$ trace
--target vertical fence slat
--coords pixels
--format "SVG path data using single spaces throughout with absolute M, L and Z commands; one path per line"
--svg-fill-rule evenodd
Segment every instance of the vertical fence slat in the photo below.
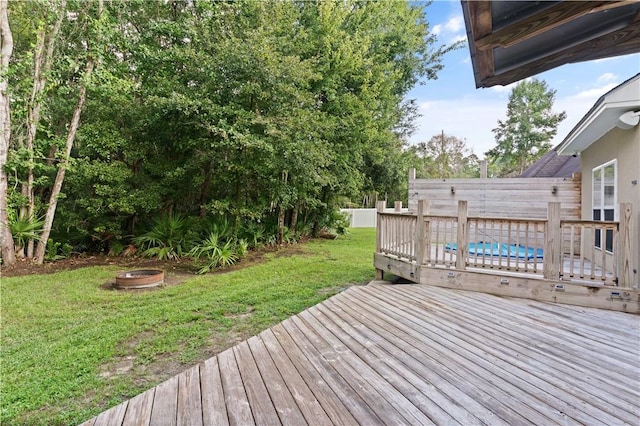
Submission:
M 585 247 L 585 231 L 587 228 L 583 225 L 581 225 L 580 231 L 581 229 L 580 254 L 580 271 L 579 276 L 580 278 L 584 278 L 585 274 L 585 270 L 584 270 L 586 254 Z
M 439 263 L 440 259 L 439 257 L 440 237 L 439 239 L 440 234 L 440 230 L 441 220 L 435 220 L 435 243 L 436 241 L 435 248 L 435 255 L 436 263 Z
M 384 212 L 385 202 L 383 201 L 378 201 L 376 207 L 377 212 L 376 215 L 376 253 L 382 253 L 383 241 L 384 236 L 386 233 L 384 229 L 384 217 L 380 214 Z M 376 269 L 376 279 L 381 280 L 383 279 L 383 270 L 379 269 Z
M 468 242 L 467 227 L 467 223 L 468 205 L 467 201 L 458 201 L 458 214 L 456 230 L 457 235 L 456 238 L 457 244 L 456 261 L 455 265 L 456 269 L 461 270 L 466 269 L 466 263 Z
M 511 265 L 511 254 L 512 234 L 511 232 L 512 228 L 512 223 L 510 220 L 507 224 L 507 269 L 510 269 Z M 519 251 L 516 251 L 516 259 L 518 259 L 517 255 L 519 254 Z
M 606 278 L 607 262 L 607 256 L 606 243 L 608 230 L 608 226 L 604 226 L 601 235 L 601 263 L 600 278 L 603 282 Z M 613 251 L 613 246 L 612 249 Z
M 417 265 L 421 265 L 424 263 L 425 253 L 425 247 L 427 244 L 425 233 L 425 214 L 427 214 L 428 208 L 428 200 L 419 200 L 417 208 L 416 234 L 415 245 L 415 253 L 416 261 Z
M 482 266 L 486 268 L 486 253 L 484 249 L 482 249 Z M 486 237 L 487 235 L 487 221 L 483 219 L 483 233 Z M 483 238 L 482 245 L 483 243 L 482 247 L 484 248 L 484 244 L 486 244 L 486 239 L 487 238 Z M 477 248 L 478 243 L 476 243 L 476 251 L 478 251 L 478 246 Z
M 632 207 L 631 203 L 621 203 L 619 209 L 620 214 L 619 223 L 620 244 L 619 259 L 619 272 L 618 285 L 621 287 L 629 288 L 633 286 L 632 256 L 633 251 L 632 242 L 633 244 L 632 235 Z M 640 226 L 640 224 L 635 224 L 635 226 Z
M 558 262 L 561 249 L 560 222 L 560 203 L 553 202 L 548 205 L 548 216 L 547 225 L 545 230 L 544 267 L 544 277 L 547 279 L 558 279 L 560 270 Z
M 575 240 L 575 225 L 571 225 L 570 230 L 570 239 L 569 256 L 570 266 L 569 271 L 570 277 L 574 277 L 574 260 L 575 254 L 574 256 Z
M 431 219 L 427 219 L 423 224 L 425 236 L 424 235 L 425 246 L 426 258 L 427 256 L 426 263 L 433 267 L 433 260 L 431 256 L 431 249 L 432 245 L 431 238 Z

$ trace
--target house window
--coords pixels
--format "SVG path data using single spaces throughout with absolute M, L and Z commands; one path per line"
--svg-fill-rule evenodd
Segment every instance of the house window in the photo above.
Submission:
M 593 180 L 592 199 L 593 221 L 614 221 L 616 216 L 617 181 L 616 178 L 616 160 L 614 160 L 593 169 L 592 174 Z M 606 251 L 613 252 L 613 230 L 606 230 L 604 238 L 604 247 Z M 603 241 L 601 230 L 596 230 L 595 235 L 595 247 L 602 249 Z

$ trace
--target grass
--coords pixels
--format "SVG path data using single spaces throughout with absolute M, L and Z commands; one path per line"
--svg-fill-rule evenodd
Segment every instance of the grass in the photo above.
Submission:
M 102 287 L 122 270 L 112 266 L 86 268 L 47 275 L 5 278 L 1 282 L 1 364 L 0 368 L 1 424 L 39 424 L 56 425 L 77 424 L 143 391 L 228 347 L 321 301 L 354 283 L 362 283 L 374 278 L 372 255 L 375 245 L 375 231 L 371 229 L 352 229 L 349 235 L 333 240 L 316 240 L 300 245 L 295 255 L 286 257 L 272 252 L 265 262 L 226 273 L 191 277 L 181 284 L 152 291 L 130 292 L 106 290 Z

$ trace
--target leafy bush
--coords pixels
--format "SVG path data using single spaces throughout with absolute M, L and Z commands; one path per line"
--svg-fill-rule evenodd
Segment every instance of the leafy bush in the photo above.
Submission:
M 329 218 L 329 228 L 334 231 L 339 235 L 345 235 L 348 233 L 348 229 L 350 225 L 350 220 L 349 215 L 338 210 L 333 210 Z
M 224 267 L 233 265 L 247 252 L 247 244 L 245 240 L 235 241 L 229 238 L 224 242 L 216 232 L 211 232 L 208 237 L 198 244 L 197 244 L 190 250 L 189 255 L 197 259 L 205 258 L 205 264 L 198 270 L 198 274 L 204 274 L 218 267 Z
M 240 239 L 237 243 L 236 250 L 237 253 L 240 258 L 244 257 L 244 256 L 247 252 L 249 248 L 248 242 L 244 239 Z
M 220 247 L 219 253 L 217 261 L 217 266 L 223 267 L 230 266 L 236 263 L 239 259 L 236 249 L 236 247 L 231 241 L 227 241 L 222 247 Z
M 14 239 L 14 244 L 19 248 L 24 248 L 30 239 L 36 241 L 38 240 L 44 224 L 44 219 L 33 216 L 29 216 L 17 214 L 13 220 L 11 220 L 10 227 L 12 235 Z
M 108 255 L 111 256 L 118 256 L 122 255 L 125 249 L 125 247 L 122 242 L 116 240 L 111 242 L 110 241 Z
M 156 220 L 152 229 L 143 235 L 134 238 L 134 243 L 143 250 L 141 254 L 148 257 L 155 257 L 160 260 L 177 260 L 190 250 L 194 244 L 194 236 L 191 230 L 191 223 L 189 219 L 182 215 L 165 215 Z
M 54 261 L 64 259 L 68 257 L 72 254 L 73 248 L 71 244 L 67 243 L 63 243 L 49 239 L 47 244 L 45 256 L 44 256 L 46 261 Z
M 240 233 L 243 239 L 247 241 L 249 247 L 254 248 L 258 247 L 264 243 L 266 238 L 266 229 L 264 225 L 260 223 L 254 222 L 248 222 L 242 229 Z
M 337 209 L 333 209 L 328 211 L 326 215 L 319 220 L 320 228 L 323 232 L 331 234 L 340 235 L 345 235 L 348 233 L 348 229 L 350 225 L 349 214 L 341 212 Z

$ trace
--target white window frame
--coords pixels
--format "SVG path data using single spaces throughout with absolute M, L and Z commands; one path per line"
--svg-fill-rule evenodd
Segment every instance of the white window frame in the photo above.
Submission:
M 617 159 L 613 159 L 592 169 L 591 208 L 592 221 L 593 219 L 593 210 L 600 209 L 600 221 L 605 221 L 605 210 L 613 210 L 614 214 L 613 220 L 617 222 L 619 213 L 618 210 L 617 195 L 618 189 L 617 180 L 618 176 L 617 165 Z M 605 169 L 612 165 L 614 166 L 613 187 L 614 187 L 612 204 L 605 204 Z M 599 192 L 600 204 L 596 205 L 594 196 L 596 188 L 595 187 L 596 183 L 595 174 L 599 170 L 601 176 Z M 604 248 L 607 253 L 612 253 L 612 250 L 607 250 L 606 235 L 604 236 L 600 236 L 600 246 L 596 245 L 594 239 L 594 244 L 596 249 L 602 250 L 604 244 Z

